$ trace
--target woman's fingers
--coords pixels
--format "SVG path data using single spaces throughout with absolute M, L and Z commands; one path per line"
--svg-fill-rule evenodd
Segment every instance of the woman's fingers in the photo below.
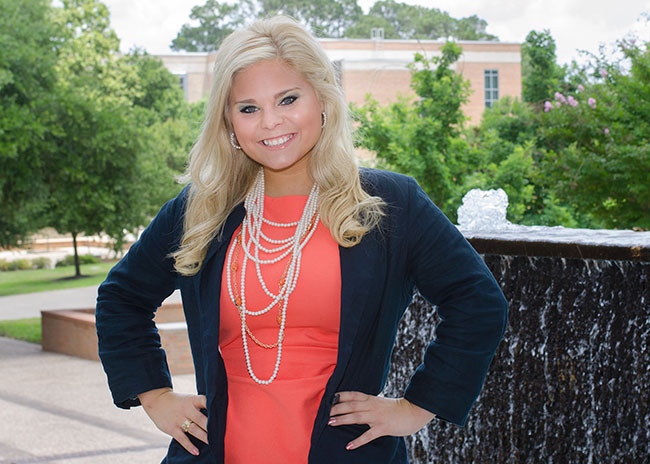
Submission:
M 373 396 L 358 392 L 341 392 L 335 395 L 328 425 L 335 426 L 358 424 L 366 424 L 371 428 L 345 446 L 348 450 L 360 447 L 377 438 L 388 435 L 393 436 L 405 436 L 416 432 L 426 425 L 433 418 L 434 414 L 409 402 L 403 398 L 398 399 Z
M 180 428 L 174 430 L 174 433 L 170 434 L 180 445 L 193 455 L 197 456 L 199 455 L 199 451 L 190 440 L 187 434 Z
M 198 424 L 198 423 L 193 422 L 189 425 L 187 434 L 188 433 L 195 437 L 201 441 L 207 444 L 208 442 L 207 431 Z
M 192 416 L 187 416 L 190 420 L 204 431 L 207 431 L 207 416 L 200 411 L 208 408 L 206 404 L 207 401 L 205 395 L 197 395 L 192 397 L 192 403 L 193 407 L 192 412 Z M 207 442 L 208 441 L 202 440 L 203 441 Z
M 358 448 L 380 437 L 386 435 L 380 433 L 376 427 L 371 427 L 371 428 L 358 437 L 354 440 L 350 442 L 346 445 L 346 449 L 350 450 Z
M 207 444 L 207 418 L 200 410 L 206 408 L 206 398 L 202 395 L 184 395 L 176 393 L 167 388 L 143 393 L 139 397 L 146 412 L 159 429 L 171 436 L 189 452 L 194 455 L 198 455 L 199 451 L 190 440 L 188 434 Z
M 352 412 L 368 411 L 372 406 L 368 401 L 375 397 L 359 392 L 341 392 L 336 394 L 334 404 L 330 411 L 330 416 L 335 416 L 344 414 L 348 414 Z

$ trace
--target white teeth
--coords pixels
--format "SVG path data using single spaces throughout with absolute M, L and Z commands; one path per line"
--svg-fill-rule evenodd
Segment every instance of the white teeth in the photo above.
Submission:
M 262 141 L 265 146 L 275 146 L 280 145 L 287 142 L 288 141 L 294 136 L 292 135 L 287 135 L 281 137 Z

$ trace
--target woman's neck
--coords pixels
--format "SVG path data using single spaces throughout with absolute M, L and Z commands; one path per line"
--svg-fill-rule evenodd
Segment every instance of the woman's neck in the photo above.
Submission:
M 314 183 L 306 171 L 297 173 L 275 172 L 265 169 L 265 195 L 272 197 L 277 197 L 293 195 L 309 195 Z

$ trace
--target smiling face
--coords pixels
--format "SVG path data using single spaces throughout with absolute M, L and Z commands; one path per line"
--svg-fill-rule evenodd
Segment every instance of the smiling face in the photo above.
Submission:
M 321 133 L 321 118 L 322 106 L 312 86 L 299 74 L 279 60 L 265 60 L 257 63 L 238 72 L 234 77 L 229 99 L 229 116 L 238 142 L 244 152 L 252 159 L 264 167 L 267 184 L 279 181 L 303 187 L 311 187 L 307 166 L 309 156 Z

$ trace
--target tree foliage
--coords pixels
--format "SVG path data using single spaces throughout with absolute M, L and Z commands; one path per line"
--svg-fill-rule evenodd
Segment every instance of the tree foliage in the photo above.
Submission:
M 260 11 L 258 16 L 263 17 L 280 14 L 291 16 L 307 27 L 318 37 L 342 37 L 346 29 L 356 23 L 362 15 L 362 11 L 356 0 L 258 0 Z
M 450 42 L 443 47 L 441 56 L 428 59 L 419 54 L 415 55 L 415 63 L 411 66 L 412 78 L 412 87 L 418 98 L 414 101 L 403 98 L 398 102 L 382 107 L 369 96 L 366 104 L 359 108 L 353 107 L 353 114 L 359 125 L 357 132 L 359 146 L 376 152 L 380 166 L 414 176 L 431 198 L 443 207 L 450 197 L 454 182 L 451 168 L 456 160 L 455 147 L 453 141 L 458 135 L 464 119 L 460 106 L 468 99 L 470 84 L 450 68 L 461 55 L 460 46 Z
M 118 54 L 119 39 L 110 27 L 108 9 L 97 0 L 63 0 L 61 7 L 53 7 L 44 1 L 1 0 L 12 14 L 1 30 L 0 39 L 7 47 L 0 60 L 2 118 L 7 119 L 0 134 L 0 143 L 7 148 L 0 156 L 3 172 L 0 184 L 2 188 L 2 246 L 13 245 L 38 228 L 49 225 L 62 233 L 71 233 L 74 241 L 79 234 L 108 233 L 119 248 L 126 232 L 145 224 L 159 205 L 180 190 L 173 177 L 183 169 L 184 159 L 197 128 L 190 122 L 191 114 L 177 79 L 166 70 L 160 61 L 137 50 L 125 56 Z
M 170 48 L 177 51 L 202 52 L 213 51 L 217 49 L 224 38 L 244 23 L 247 7 L 252 6 L 251 0 L 244 0 L 231 5 L 225 2 L 221 3 L 216 0 L 206 0 L 206 4 L 193 7 L 190 14 L 190 20 L 198 21 L 198 25 L 194 26 L 187 24 L 183 25 L 176 38 L 172 40 Z
M 605 56 L 593 57 L 590 73 L 585 72 L 584 83 L 573 92 L 565 94 L 557 92 L 553 100 L 546 103 L 546 110 L 540 117 L 539 143 L 554 151 L 549 169 L 556 180 L 558 193 L 569 199 L 573 207 L 584 215 L 584 222 L 596 227 L 631 227 L 650 228 L 650 92 L 650 44 L 636 45 L 635 40 L 625 40 L 618 43 L 623 60 L 610 62 Z
M 522 97 L 524 101 L 531 103 L 538 104 L 550 98 L 557 89 L 564 77 L 563 69 L 557 63 L 555 41 L 548 30 L 541 31 L 530 31 L 522 45 Z
M 395 39 L 430 39 L 449 38 L 457 40 L 497 40 L 496 36 L 486 33 L 487 22 L 475 15 L 457 20 L 447 13 L 436 8 L 431 8 L 403 3 L 392 0 L 377 0 L 370 9 L 368 14 L 363 16 L 351 27 L 346 31 L 345 36 L 352 38 L 369 38 L 371 27 L 384 27 L 384 38 Z
M 51 94 L 56 78 L 55 70 L 56 56 L 52 51 L 56 48 L 58 40 L 50 16 L 47 0 L 0 0 L 0 80 L 0 182 L 0 246 L 5 247 L 15 243 L 43 225 L 42 217 L 43 205 L 48 191 L 40 180 L 40 174 L 43 169 L 41 154 L 47 147 L 44 137 L 53 118 L 51 107 Z
M 233 4 L 214 0 L 206 0 L 206 4 L 193 7 L 189 18 L 195 23 L 183 25 L 176 38 L 172 41 L 171 48 L 178 51 L 203 52 L 216 50 L 222 41 L 230 32 L 254 19 L 279 14 L 285 14 L 293 17 L 306 26 L 318 37 L 329 37 L 370 38 L 372 28 L 383 28 L 385 39 L 425 39 L 454 38 L 458 40 L 496 40 L 496 37 L 486 32 L 487 23 L 475 15 L 460 19 L 454 19 L 449 14 L 438 9 L 421 6 L 414 6 L 392 0 L 380 0 L 375 3 L 367 15 L 364 15 L 356 0 L 242 0 Z
M 485 111 L 479 126 L 461 129 L 462 115 L 458 102 L 463 102 L 459 78 L 447 67 L 451 60 L 438 62 L 435 72 L 424 65 L 421 71 L 413 72 L 412 85 L 419 99 L 412 102 L 404 100 L 382 107 L 372 100 L 359 109 L 353 108 L 360 123 L 357 133 L 360 145 L 376 152 L 379 165 L 412 175 L 450 218 L 454 219 L 462 198 L 471 189 L 503 188 L 509 196 L 508 220 L 519 224 L 598 228 L 650 228 L 650 43 L 638 45 L 633 39 L 619 42 L 621 59 L 612 59 L 604 55 L 592 56 L 591 63 L 582 69 L 574 65 L 574 72 L 569 77 L 555 62 L 552 37 L 546 33 L 529 33 L 529 43 L 543 44 L 543 49 L 526 53 L 546 63 L 537 75 L 528 75 L 537 85 L 538 95 L 528 101 L 504 97 Z M 424 111 L 431 102 L 434 111 Z

